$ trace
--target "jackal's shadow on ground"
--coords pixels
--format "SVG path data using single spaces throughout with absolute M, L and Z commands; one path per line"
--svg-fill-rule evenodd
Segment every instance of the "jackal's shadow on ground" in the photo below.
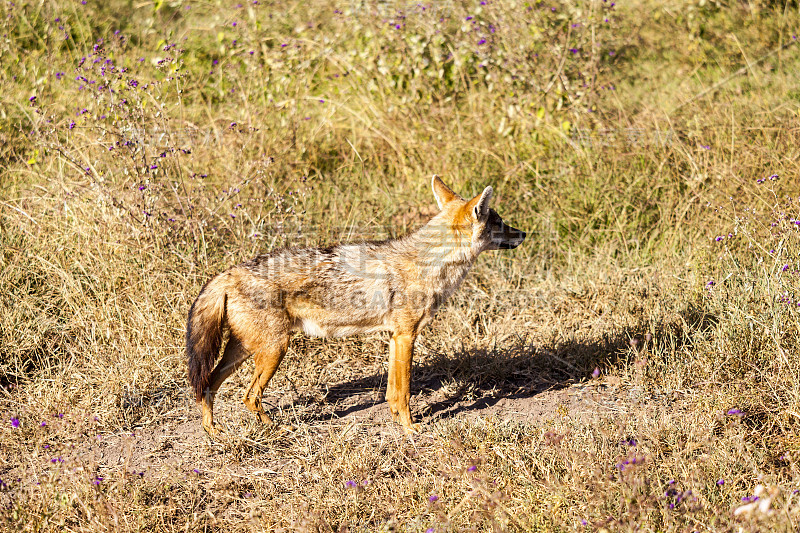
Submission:
M 602 371 L 622 358 L 633 356 L 648 343 L 642 328 L 626 330 L 591 341 L 564 341 L 547 345 L 533 343 L 521 337 L 508 338 L 489 348 L 457 347 L 447 352 L 429 354 L 414 364 L 411 388 L 413 412 L 426 418 L 449 418 L 460 413 L 488 409 L 501 400 L 530 398 L 547 391 L 558 390 L 591 378 L 596 368 Z M 327 386 L 323 402 L 328 408 L 306 410 L 309 421 L 325 421 L 353 415 L 384 403 L 386 372 L 375 372 Z M 301 394 L 296 403 L 307 404 L 319 401 Z

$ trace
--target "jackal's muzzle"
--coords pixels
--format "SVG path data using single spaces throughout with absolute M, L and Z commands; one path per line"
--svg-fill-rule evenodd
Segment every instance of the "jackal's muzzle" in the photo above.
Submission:
M 524 240 L 527 234 L 523 231 L 509 226 L 506 226 L 503 233 L 497 241 L 500 249 L 513 249 L 519 246 Z

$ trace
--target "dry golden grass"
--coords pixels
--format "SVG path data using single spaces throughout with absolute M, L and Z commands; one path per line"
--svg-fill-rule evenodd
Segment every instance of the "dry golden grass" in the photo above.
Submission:
M 795 4 L 675 2 L 666 4 L 452 2 L 418 5 L 243 2 L 243 6 L 184 2 L 44 2 L 3 3 L 0 66 L 0 528 L 10 531 L 97 530 L 476 531 L 790 531 L 797 530 L 800 438 L 798 201 L 800 92 L 796 40 L 800 19 Z M 183 335 L 188 307 L 211 274 L 276 246 L 395 236 L 418 227 L 435 211 L 428 178 L 435 172 L 466 195 L 492 184 L 497 211 L 513 225 L 529 231 L 527 243 L 512 252 L 486 254 L 418 343 L 411 403 L 425 430 L 411 439 L 389 421 L 384 403 L 387 340 L 380 335 L 331 340 L 297 339 L 263 399 L 280 427 L 262 427 L 240 403 L 250 366 L 224 384 L 216 411 L 227 432 L 217 440 L 206 438 L 185 378 Z

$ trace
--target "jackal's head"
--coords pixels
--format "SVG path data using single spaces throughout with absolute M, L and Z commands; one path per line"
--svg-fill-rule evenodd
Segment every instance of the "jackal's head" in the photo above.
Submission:
M 513 249 L 520 245 L 524 240 L 526 236 L 525 232 L 505 224 L 497 212 L 489 207 L 493 192 L 492 187 L 488 185 L 482 193 L 469 200 L 464 199 L 446 186 L 438 176 L 433 176 L 432 183 L 433 192 L 439 207 L 442 211 L 438 217 L 448 221 L 454 232 L 471 234 L 472 246 L 477 253 L 487 250 L 506 249 Z

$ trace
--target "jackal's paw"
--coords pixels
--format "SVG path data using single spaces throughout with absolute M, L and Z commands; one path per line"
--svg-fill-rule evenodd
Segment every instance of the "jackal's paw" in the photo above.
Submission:
M 412 423 L 408 425 L 404 425 L 404 430 L 407 435 L 414 434 L 419 434 L 421 431 L 421 425 L 418 423 Z
M 264 411 L 257 413 L 260 420 L 263 424 L 269 425 L 273 425 L 273 421 Z
M 217 424 L 212 423 L 210 424 L 203 424 L 203 428 L 210 437 L 216 437 L 220 435 L 224 430 Z

